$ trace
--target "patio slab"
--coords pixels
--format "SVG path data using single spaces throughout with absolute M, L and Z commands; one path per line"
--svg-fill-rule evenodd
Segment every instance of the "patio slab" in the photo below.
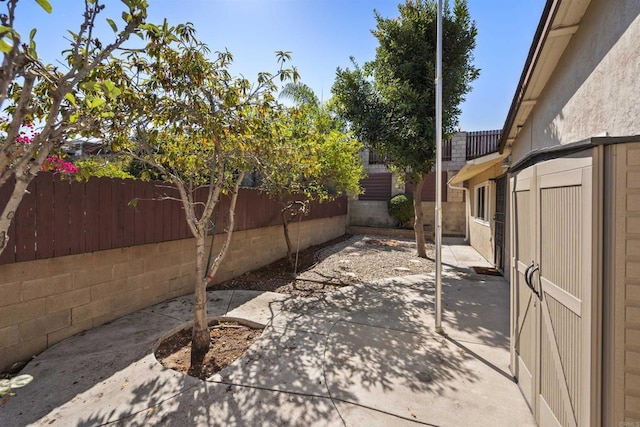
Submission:
M 326 426 L 393 425 L 536 425 L 508 370 L 509 288 L 501 278 L 475 275 L 468 265 L 479 262 L 466 246 L 455 245 L 447 247 L 450 264 L 443 274 L 444 327 L 447 337 L 433 333 L 434 275 L 411 276 L 350 287 L 317 297 L 303 298 L 251 291 L 211 291 L 208 296 L 210 315 L 241 317 L 267 326 L 262 336 L 241 358 L 205 382 L 163 368 L 153 357 L 154 344 L 168 332 L 191 319 L 192 302 L 187 296 L 151 307 L 65 340 L 38 356 L 22 372 L 33 375 L 34 381 L 0 404 L 0 426 L 44 425 L 98 425 L 111 422 L 120 425 L 300 425 Z

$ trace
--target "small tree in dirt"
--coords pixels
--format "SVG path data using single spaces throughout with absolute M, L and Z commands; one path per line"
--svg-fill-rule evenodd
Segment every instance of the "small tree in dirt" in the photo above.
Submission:
M 278 137 L 282 139 L 280 147 L 283 151 L 279 153 L 271 151 L 263 165 L 267 167 L 258 171 L 259 187 L 265 191 L 273 198 L 279 201 L 282 207 L 281 214 L 289 264 L 294 267 L 293 247 L 289 231 L 289 224 L 296 218 L 309 212 L 309 201 L 324 202 L 344 194 L 352 196 L 362 192 L 359 184 L 364 172 L 358 155 L 362 145 L 348 132 L 343 131 L 344 126 L 340 120 L 331 113 L 329 104 L 321 104 L 317 97 L 309 87 L 301 83 L 287 83 L 279 96 L 291 100 L 298 106 L 285 110 L 279 123 Z
M 435 82 L 437 6 L 434 0 L 409 0 L 398 6 L 400 16 L 394 19 L 383 18 L 376 12 L 377 28 L 371 32 L 379 40 L 375 60 L 365 64 L 364 70 L 354 63 L 354 70 L 338 70 L 336 80 L 332 89 L 342 116 L 349 121 L 356 136 L 371 149 L 384 157 L 393 171 L 399 173 L 413 183 L 414 225 L 418 256 L 426 258 L 421 193 L 426 174 L 432 171 L 435 160 Z M 476 32 L 475 23 L 471 22 L 466 0 L 456 0 L 452 9 L 446 6 L 443 15 L 443 120 L 444 134 L 454 132 L 460 112 L 459 106 L 480 72 L 472 64 Z
M 229 70 L 233 56 L 228 52 L 216 52 L 210 60 L 208 47 L 195 38 L 195 31 L 190 24 L 171 27 L 166 22 L 163 26 L 148 32 L 149 43 L 144 50 L 131 51 L 127 63 L 130 67 L 111 72 L 129 83 L 119 102 L 113 104 L 115 120 L 111 122 L 110 132 L 114 149 L 124 153 L 158 171 L 162 179 L 178 191 L 190 230 L 195 239 L 196 258 L 195 264 L 194 320 L 192 336 L 191 371 L 198 372 L 210 345 L 207 311 L 206 287 L 213 279 L 229 248 L 234 227 L 235 209 L 239 188 L 246 172 L 262 167 L 266 153 L 280 153 L 277 122 L 281 115 L 281 108 L 274 95 L 277 89 L 275 81 L 297 80 L 297 71 L 282 66 L 290 58 L 286 52 L 276 53 L 280 69 L 273 74 L 263 73 L 258 75 L 256 85 L 243 78 L 233 77 Z M 212 217 L 225 195 L 229 197 L 226 235 L 219 251 L 212 260 L 207 257 L 207 237 L 212 225 Z M 124 63 L 116 62 L 113 67 L 123 67 Z
M 143 0 L 122 0 L 127 9 L 122 13 L 123 27 L 120 31 L 112 19 L 106 18 L 115 33 L 115 39 L 107 45 L 93 35 L 94 26 L 104 6 L 100 1 L 85 1 L 85 10 L 77 33 L 69 32 L 71 36 L 70 48 L 65 53 L 65 63 L 62 68 L 44 63 L 37 55 L 35 42 L 36 28 L 24 39 L 15 29 L 18 0 L 5 0 L 6 10 L 0 16 L 0 50 L 4 56 L 0 70 L 0 106 L 6 114 L 0 122 L 0 186 L 14 185 L 10 198 L 0 206 L 0 254 L 8 247 L 8 230 L 17 209 L 30 183 L 53 153 L 68 136 L 86 132 L 104 112 L 105 98 L 116 97 L 120 91 L 106 75 L 96 81 L 93 71 L 104 62 L 134 33 L 139 31 L 146 17 L 147 2 Z M 47 13 L 53 10 L 48 0 L 35 0 Z

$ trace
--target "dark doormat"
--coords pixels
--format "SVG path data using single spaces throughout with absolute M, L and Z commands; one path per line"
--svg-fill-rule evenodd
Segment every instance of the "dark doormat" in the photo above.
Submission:
M 502 273 L 498 270 L 496 268 L 490 267 L 473 266 L 472 268 L 474 269 L 477 274 L 487 275 L 496 276 L 502 276 Z

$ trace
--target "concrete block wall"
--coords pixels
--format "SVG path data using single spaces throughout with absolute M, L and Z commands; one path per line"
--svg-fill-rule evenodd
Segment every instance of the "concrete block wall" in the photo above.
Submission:
M 467 132 L 460 131 L 462 132 L 456 132 L 452 137 L 452 156 L 450 161 L 443 161 L 443 168 L 446 170 L 457 170 L 461 169 L 464 165 L 466 161 L 466 140 Z
M 388 215 L 387 206 L 387 201 L 367 201 L 349 200 L 349 225 L 353 226 L 378 227 L 396 227 L 395 220 Z M 465 205 L 463 201 L 446 201 L 442 205 L 443 234 L 453 236 L 465 236 Z M 422 202 L 422 208 L 425 216 L 424 221 L 428 232 L 433 237 L 435 220 L 435 202 Z
M 447 202 L 465 202 L 465 194 L 463 190 L 455 189 L 451 187 L 447 187 Z M 447 170 L 447 182 L 459 171 Z M 461 184 L 456 184 L 459 185 Z
M 141 309 L 172 298 L 194 292 L 195 246 L 193 238 L 181 240 L 5 265 L 0 265 L 0 370 L 5 369 L 14 362 L 27 359 L 66 338 Z M 286 246 L 281 225 L 235 232 L 229 251 L 213 283 L 218 283 L 266 265 L 286 255 Z M 345 233 L 347 222 L 346 215 L 291 224 L 291 235 L 294 246 L 299 239 L 301 249 L 330 240 Z M 216 235 L 214 250 L 222 244 L 224 235 Z

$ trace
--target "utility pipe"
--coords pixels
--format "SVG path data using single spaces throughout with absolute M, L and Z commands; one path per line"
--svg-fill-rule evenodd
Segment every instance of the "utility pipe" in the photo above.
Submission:
M 470 196 L 469 189 L 462 186 L 456 186 L 451 183 L 455 176 L 450 179 L 447 183 L 448 188 L 455 190 L 461 190 L 464 192 L 465 208 L 465 242 L 468 243 L 469 241 L 469 219 L 471 214 L 470 203 Z

